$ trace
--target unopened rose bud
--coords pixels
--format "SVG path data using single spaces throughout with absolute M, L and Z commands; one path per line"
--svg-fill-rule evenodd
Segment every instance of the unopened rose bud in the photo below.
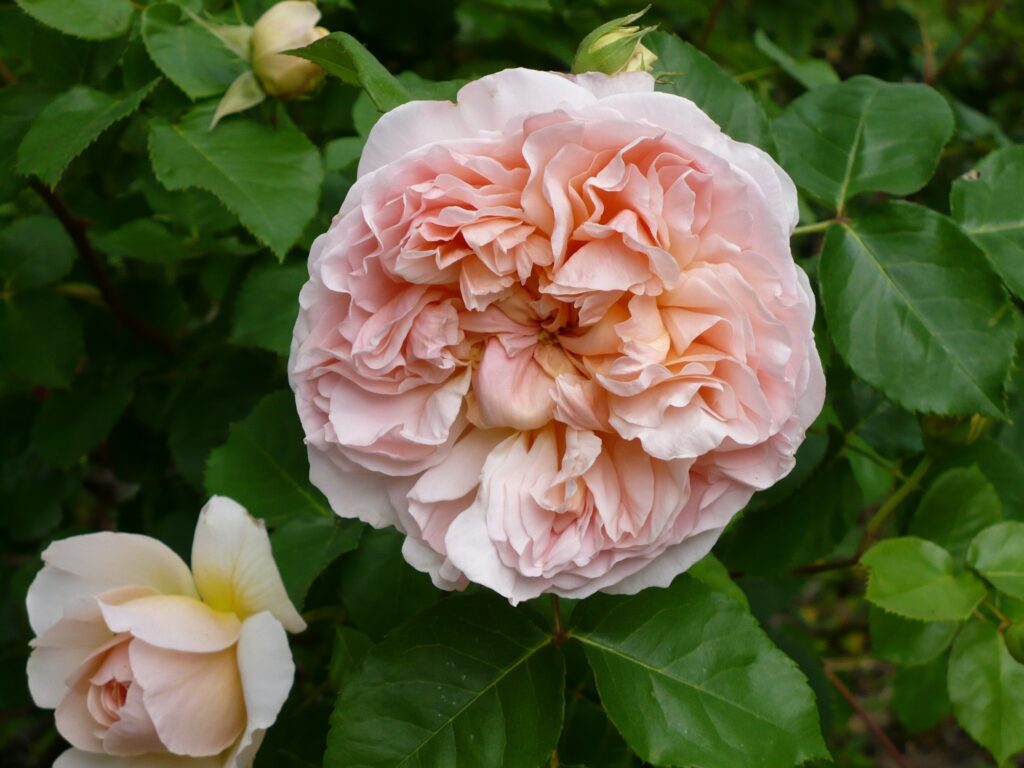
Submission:
M 318 64 L 294 56 L 286 55 L 280 52 L 304 47 L 329 34 L 327 29 L 315 25 L 322 15 L 314 3 L 303 0 L 285 0 L 274 5 L 262 15 L 253 28 L 252 43 L 252 64 L 253 70 L 266 92 L 283 99 L 299 96 L 311 91 L 323 76 L 323 71 Z
M 572 72 L 577 74 L 585 72 L 600 72 L 611 75 L 627 72 L 649 72 L 658 57 L 642 44 L 642 38 L 656 27 L 646 27 L 630 26 L 631 23 L 646 13 L 645 9 L 640 12 L 616 19 L 601 25 L 585 37 L 578 48 L 573 63 Z

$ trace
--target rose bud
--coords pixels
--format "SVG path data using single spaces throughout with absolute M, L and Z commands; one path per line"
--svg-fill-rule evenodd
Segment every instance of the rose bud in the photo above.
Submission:
M 142 535 L 107 532 L 78 536 L 54 542 L 43 553 L 44 566 L 28 590 L 27 609 L 35 636 L 28 665 L 29 690 L 38 707 L 54 708 L 57 730 L 72 746 L 55 763 L 56 768 L 249 768 L 267 728 L 272 725 L 292 686 L 294 666 L 285 631 L 300 632 L 306 625 L 287 596 L 263 525 L 230 498 L 213 497 L 201 512 L 193 541 L 191 569 L 163 543 Z
M 798 216 L 794 183 L 767 153 L 731 138 L 690 100 L 656 90 L 650 73 L 565 75 L 512 68 L 464 85 L 454 101 L 411 101 L 383 115 L 369 134 L 354 183 L 328 229 L 312 244 L 288 368 L 310 460 L 310 476 L 338 514 L 404 532 L 404 557 L 447 590 L 480 583 L 518 603 L 548 592 L 571 598 L 663 586 L 705 556 L 725 527 L 753 496 L 790 473 L 805 432 L 823 406 L 825 383 L 813 336 L 814 298 L 807 276 L 790 255 L 790 235 Z
M 598 27 L 585 37 L 578 47 L 572 66 L 572 73 L 599 72 L 612 75 L 629 72 L 650 72 L 658 57 L 642 44 L 642 38 L 656 27 L 646 27 L 630 26 L 631 22 L 641 17 L 647 9 L 643 11 L 613 20 Z
M 269 94 L 285 99 L 300 96 L 312 90 L 323 76 L 323 71 L 320 66 L 307 60 L 280 53 L 286 51 L 304 47 L 329 34 L 328 30 L 315 25 L 322 15 L 314 3 L 303 0 L 285 0 L 276 4 L 266 11 L 254 25 L 252 37 L 252 68 L 263 87 Z

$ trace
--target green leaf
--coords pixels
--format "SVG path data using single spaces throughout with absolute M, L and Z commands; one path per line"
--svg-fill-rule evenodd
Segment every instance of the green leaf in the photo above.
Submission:
M 346 136 L 327 142 L 324 147 L 325 166 L 328 170 L 337 171 L 343 171 L 355 166 L 362 152 L 366 140 L 359 136 Z
M 913 84 L 891 84 L 866 76 L 858 76 L 841 83 L 818 88 L 793 101 L 774 122 L 773 126 L 782 164 L 798 186 L 831 208 L 842 211 L 847 200 L 861 192 L 876 191 L 905 195 L 920 189 L 934 174 L 942 148 L 952 135 L 954 126 L 953 115 L 945 99 L 928 86 Z
M 328 674 L 329 679 L 335 689 L 340 687 L 373 645 L 372 640 L 365 634 L 347 626 L 338 626 L 335 630 L 335 636 Z
M 875 606 L 869 606 L 869 626 L 872 651 L 875 656 L 905 666 L 914 666 L 928 663 L 943 653 L 951 644 L 959 626 L 957 622 L 926 622 L 908 619 L 887 612 Z
M 991 263 L 1013 293 L 1020 298 L 1024 298 L 1024 209 L 1020 204 L 1024 197 L 1024 146 L 1017 145 L 1000 149 L 984 158 L 973 172 L 953 183 L 950 200 L 952 215 L 981 247 Z
M 977 466 L 952 469 L 939 476 L 930 486 L 919 504 L 909 529 L 909 534 L 933 541 L 949 551 L 958 567 L 963 564 L 969 544 L 980 531 L 1002 520 L 1002 505 L 996 490 Z
M 763 110 L 751 93 L 738 83 L 706 55 L 675 35 L 664 32 L 654 32 L 645 37 L 645 45 L 659 57 L 656 63 L 659 90 L 688 98 L 704 111 L 731 137 L 770 150 L 773 145 L 768 122 Z
M 996 589 L 1018 599 L 1024 599 L 1024 522 L 1008 521 L 991 526 L 977 535 L 970 545 L 967 556 L 968 564 L 986 578 Z
M 409 101 L 411 97 L 403 85 L 355 38 L 344 32 L 334 32 L 301 49 L 290 50 L 285 53 L 309 60 L 319 65 L 328 73 L 351 85 L 362 88 L 381 111 L 385 112 Z
M 162 224 L 149 218 L 129 222 L 113 230 L 91 234 L 92 242 L 99 250 L 116 259 L 126 259 L 167 265 L 198 254 L 179 237 L 171 232 Z
M 274 531 L 271 537 L 274 558 L 291 601 L 298 607 L 302 607 L 309 589 L 317 577 L 341 555 L 357 548 L 363 527 L 360 523 L 335 517 L 333 520 L 322 516 L 294 517 Z
M 229 496 L 272 525 L 281 524 L 295 517 L 317 515 L 333 520 L 334 515 L 323 496 L 309 483 L 307 456 L 291 391 L 279 391 L 264 398 L 248 417 L 231 425 L 228 441 L 212 452 L 207 463 L 206 488 L 208 493 Z
M 754 42 L 757 49 L 774 62 L 787 74 L 809 90 L 823 86 L 837 83 L 839 78 L 832 66 L 825 60 L 809 58 L 795 59 L 784 50 L 773 42 L 763 30 L 759 29 L 754 34 Z
M 581 694 L 570 697 L 566 703 L 565 726 L 560 738 L 558 748 L 559 766 L 585 766 L 589 768 L 632 768 L 635 764 L 632 753 L 603 710 L 588 698 Z
M 41 286 L 61 279 L 70 272 L 75 258 L 75 251 L 73 243 L 59 222 L 51 216 L 28 216 L 16 220 L 0 232 L 0 282 L 9 281 L 11 289 L 20 290 Z
M 735 768 L 739 766 L 780 768 L 828 754 L 820 732 L 813 693 L 796 665 L 774 646 L 757 623 L 739 603 L 684 575 L 666 589 L 648 589 L 631 597 L 594 596 L 580 603 L 572 613 L 576 624 L 571 634 L 583 644 L 606 712 L 630 746 L 643 759 L 657 765 L 683 765 L 704 768 Z
M 969 617 L 986 593 L 984 585 L 970 572 L 954 573 L 952 556 L 937 544 L 914 537 L 903 537 L 884 540 L 873 547 L 861 557 L 861 563 L 870 570 L 866 596 L 868 601 L 882 608 L 905 618 L 923 621 L 959 621 Z
M 292 333 L 299 307 L 298 300 L 299 291 L 308 278 L 308 270 L 304 263 L 285 266 L 268 265 L 251 271 L 247 277 L 239 292 L 231 340 L 237 344 L 257 347 L 271 351 L 283 356 L 288 356 Z
M 34 86 L 20 85 L 9 85 L 0 89 L 0 201 L 5 201 L 13 195 L 23 181 L 16 176 L 15 171 L 18 146 L 38 113 L 50 102 L 52 96 Z
M 368 529 L 364 534 L 356 551 L 346 556 L 341 564 L 340 585 L 341 601 L 354 624 L 375 639 L 379 639 L 427 606 L 437 601 L 440 595 L 427 575 L 414 569 L 404 560 L 401 550 L 404 537 L 394 529 Z
M 35 420 L 31 442 L 36 453 L 57 467 L 68 467 L 95 448 L 108 434 L 117 422 L 127 406 L 132 392 L 132 380 L 130 376 L 110 377 L 96 374 L 80 377 L 69 391 L 54 392 L 44 403 Z
M 81 326 L 77 315 L 64 297 L 46 290 L 39 289 L 21 293 L 0 302 L 0 373 L 33 385 L 60 387 L 69 383 L 79 359 L 84 352 Z M 46 329 L 42 335 L 39 329 Z
M 999 494 L 1005 518 L 1024 520 L 1024 486 L 1019 479 L 1024 476 L 1024 463 L 1019 452 L 1015 452 L 990 437 L 982 437 L 969 445 L 959 448 L 935 468 L 939 470 L 955 466 L 964 467 L 977 466 Z M 1007 423 L 1003 431 L 1012 433 L 1014 427 Z
M 214 193 L 249 231 L 282 258 L 299 237 L 316 212 L 323 176 L 319 154 L 309 140 L 285 118 L 277 129 L 242 118 L 226 121 L 214 131 L 209 130 L 211 110 L 206 107 L 192 110 L 176 125 L 157 118 L 151 124 L 149 150 L 154 172 L 163 185 L 172 191 L 195 187 Z
M 1024 697 L 1020 696 L 1024 688 L 1024 665 L 1012 658 L 996 628 L 985 622 L 973 621 L 966 625 L 954 643 L 948 671 L 948 690 L 954 713 L 959 723 L 976 741 L 989 750 L 1000 764 L 1024 749 Z
M 947 679 L 948 655 L 942 655 L 923 665 L 897 668 L 892 683 L 892 710 L 900 722 L 912 733 L 918 733 L 932 728 L 951 713 L 951 704 L 949 699 Z
M 86 86 L 76 86 L 58 97 L 41 111 L 22 141 L 18 151 L 17 170 L 24 175 L 34 174 L 52 186 L 57 182 L 70 162 L 96 140 L 107 128 L 134 113 L 159 81 L 155 80 L 140 89 L 128 94 L 114 95 L 101 92 Z
M 449 598 L 429 609 L 393 633 L 365 657 L 361 665 L 344 682 L 333 713 L 324 764 L 325 768 L 398 768 L 501 766 L 505 768 L 536 768 L 547 761 L 555 747 L 562 722 L 564 674 L 563 660 L 551 637 L 496 595 L 482 594 Z
M 713 554 L 709 554 L 688 569 L 687 573 L 706 586 L 737 601 L 749 612 L 750 605 L 744 592 L 730 577 L 728 570 Z
M 856 374 L 908 409 L 949 415 L 979 412 L 997 418 L 1004 410 L 1004 386 L 1012 358 L 1016 331 L 1005 291 L 976 246 L 950 219 L 923 207 L 902 202 L 884 204 L 852 221 L 828 227 L 818 272 L 829 330 L 838 350 Z
M 147 6 L 142 15 L 141 32 L 146 49 L 155 64 L 171 81 L 193 100 L 218 95 L 225 92 L 235 79 L 249 68 L 247 63 L 227 47 L 212 33 L 188 17 L 179 4 L 164 2 Z
M 16 0 L 19 6 L 28 14 L 41 23 L 73 36 L 94 40 L 101 40 L 115 38 L 125 34 L 130 29 L 134 14 L 134 9 L 130 0 Z

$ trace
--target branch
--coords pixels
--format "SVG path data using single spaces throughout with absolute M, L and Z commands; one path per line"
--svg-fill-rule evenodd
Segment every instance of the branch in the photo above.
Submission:
M 850 705 L 856 713 L 863 721 L 881 745 L 885 749 L 900 768 L 913 768 L 907 758 L 889 738 L 882 728 L 864 708 L 831 667 L 830 662 L 826 659 L 824 663 L 824 673 L 840 694 Z
M 923 81 L 927 84 L 932 84 L 938 81 L 951 65 L 955 63 L 966 49 L 980 33 L 1003 4 L 1003 0 L 990 0 L 981 17 L 975 24 L 964 36 L 954 48 L 950 50 L 934 70 L 924 73 Z
M 695 45 L 696 48 L 703 51 L 713 31 L 716 26 L 720 15 L 726 4 L 727 0 L 717 0 L 711 9 L 704 27 L 698 40 Z
M 120 324 L 133 330 L 139 337 L 170 351 L 174 346 L 174 341 L 155 328 L 124 304 L 110 280 L 104 264 L 88 239 L 86 222 L 74 216 L 60 197 L 46 185 L 34 177 L 29 181 L 32 188 L 46 204 L 61 224 L 71 239 L 78 253 L 94 281 L 104 302 Z

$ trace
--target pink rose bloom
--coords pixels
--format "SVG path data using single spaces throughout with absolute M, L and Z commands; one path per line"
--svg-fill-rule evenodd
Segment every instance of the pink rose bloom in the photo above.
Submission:
M 35 637 L 28 665 L 29 689 L 38 707 L 54 708 L 57 730 L 74 747 L 59 756 L 54 768 L 249 768 L 267 729 L 272 725 L 292 686 L 294 667 L 285 630 L 302 631 L 306 626 L 287 596 L 274 560 L 265 527 L 229 498 L 213 497 L 201 512 L 193 544 L 191 569 L 163 543 L 145 536 L 106 532 L 73 537 L 52 543 L 43 553 L 44 566 L 28 590 L 27 607 Z
M 599 590 L 623 594 L 665 584 L 707 554 L 724 527 L 757 490 L 769 487 L 789 472 L 806 429 L 823 406 L 824 381 L 812 334 L 814 302 L 807 278 L 791 259 L 789 237 L 798 215 L 793 182 L 763 150 L 732 140 L 690 100 L 654 91 L 649 74 L 566 76 L 513 68 L 462 87 L 457 102 L 410 102 L 381 117 L 368 139 L 355 183 L 331 226 L 313 245 L 289 365 L 314 481 L 339 514 L 405 532 L 404 556 L 443 588 L 460 589 L 473 580 L 518 602 L 548 592 L 579 599 Z

